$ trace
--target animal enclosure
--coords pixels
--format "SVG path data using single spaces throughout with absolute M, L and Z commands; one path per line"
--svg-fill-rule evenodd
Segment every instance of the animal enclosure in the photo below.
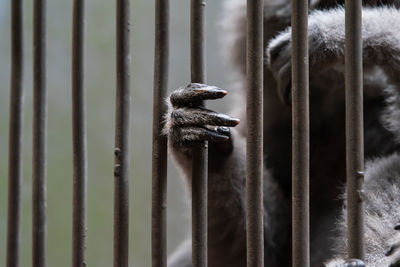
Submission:
M 308 0 L 292 2 L 292 18 L 293 62 L 292 66 L 293 152 L 293 266 L 310 266 L 309 231 L 309 154 L 308 43 L 307 32 Z M 262 117 L 263 61 L 263 0 L 249 0 L 247 6 L 247 107 L 247 173 L 246 177 L 247 203 L 247 266 L 264 266 L 263 245 L 263 221 L 262 170 L 263 160 Z M 114 245 L 113 258 L 114 266 L 129 266 L 129 213 L 136 213 L 129 207 L 129 188 L 136 185 L 130 179 L 130 148 L 131 122 L 131 96 L 130 73 L 131 43 L 130 36 L 136 34 L 132 30 L 129 0 L 116 0 L 116 34 L 115 121 L 114 166 L 110 174 L 114 173 Z M 347 188 L 349 239 L 349 254 L 351 258 L 364 258 L 363 235 L 363 209 L 357 193 L 362 189 L 364 163 L 363 152 L 361 7 L 361 1 L 346 1 L 346 90 Z M 155 8 L 154 96 L 153 101 L 152 218 L 152 266 L 166 266 L 167 256 L 167 172 L 167 139 L 162 133 L 164 116 L 167 109 L 164 99 L 167 95 L 169 64 L 169 35 L 170 29 L 169 0 L 157 0 Z M 46 1 L 35 0 L 33 11 L 33 92 L 32 197 L 32 260 L 34 266 L 46 266 L 46 167 L 49 159 L 46 151 L 46 119 L 48 115 L 46 97 L 46 55 L 50 45 L 46 43 L 46 29 L 52 21 L 46 21 Z M 74 0 L 73 5 L 72 24 L 72 99 L 73 165 L 73 199 L 72 266 L 84 266 L 86 262 L 85 248 L 87 241 L 86 228 L 87 200 L 87 138 L 92 138 L 87 133 L 85 89 L 85 23 L 85 1 Z M 11 1 L 11 66 L 9 148 L 9 179 L 7 227 L 7 267 L 19 266 L 22 177 L 21 145 L 23 141 L 22 125 L 23 71 L 24 63 L 23 50 L 23 0 Z M 207 143 L 194 149 L 192 172 L 193 182 L 192 207 L 193 266 L 207 266 Z M 205 1 L 191 0 L 191 83 L 206 83 L 205 30 L 204 26 L 206 5 Z

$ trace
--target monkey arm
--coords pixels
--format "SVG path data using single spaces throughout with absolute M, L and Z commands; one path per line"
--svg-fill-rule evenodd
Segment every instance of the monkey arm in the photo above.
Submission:
M 362 28 L 363 58 L 364 70 L 367 71 L 377 66 L 382 68 L 385 72 L 389 83 L 393 84 L 400 89 L 400 11 L 393 7 L 368 8 L 364 7 L 362 13 Z M 343 70 L 345 42 L 345 12 L 343 8 L 331 9 L 333 10 L 316 11 L 310 14 L 308 31 L 309 37 L 309 65 L 311 78 L 332 67 L 340 67 L 336 69 Z M 270 42 L 267 51 L 268 60 L 269 66 L 278 82 L 278 88 L 281 99 L 287 101 L 287 96 L 290 95 L 291 71 L 291 28 L 289 28 L 280 34 Z
M 216 99 L 224 96 L 227 91 L 205 85 L 191 84 L 187 88 L 178 90 L 172 93 L 169 99 L 170 109 L 167 115 L 165 132 L 169 139 L 169 147 L 178 165 L 181 169 L 190 188 L 191 186 L 191 148 L 203 141 L 209 141 L 208 208 L 208 224 L 209 266 L 246 266 L 245 177 L 245 145 L 244 138 L 234 129 L 227 128 L 237 125 L 239 121 L 226 115 L 221 114 L 199 107 L 199 100 Z M 281 231 L 288 226 L 290 209 L 273 179 L 269 172 L 264 170 L 264 195 L 265 251 L 268 262 L 278 262 L 279 246 L 283 243 L 282 232 L 288 233 L 287 229 Z M 191 253 L 190 242 L 186 242 L 171 256 L 170 267 L 191 266 L 186 263 L 191 257 L 186 254 Z M 289 240 L 289 234 L 285 241 Z

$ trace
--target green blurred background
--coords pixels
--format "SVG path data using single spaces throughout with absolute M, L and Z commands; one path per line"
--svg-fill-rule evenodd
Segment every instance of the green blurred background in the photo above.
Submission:
M 87 258 L 88 266 L 112 266 L 113 228 L 113 161 L 115 98 L 115 2 L 106 0 L 89 0 L 86 4 L 86 71 L 85 82 L 87 93 L 88 159 L 88 205 Z M 47 219 L 47 260 L 50 267 L 71 266 L 72 167 L 71 90 L 71 33 L 72 1 L 47 1 L 47 49 L 48 132 Z M 151 142 L 154 38 L 154 0 L 131 1 L 132 27 L 132 73 L 131 152 L 130 209 L 130 266 L 150 266 L 151 162 Z M 24 81 L 24 119 L 22 213 L 21 266 L 31 266 L 31 207 L 32 91 L 32 1 L 24 1 L 24 48 L 25 58 Z M 6 246 L 7 182 L 10 60 L 10 1 L 0 0 L 0 80 L 0 203 L 0 266 L 5 266 Z M 169 91 L 189 83 L 189 0 L 173 0 L 171 4 L 171 42 Z M 172 251 L 190 232 L 190 205 L 184 183 L 170 159 L 168 185 L 168 252 Z M 218 25 L 222 1 L 207 1 L 207 55 L 208 83 L 226 88 L 227 82 L 219 51 Z M 218 111 L 226 111 L 229 98 L 219 102 Z

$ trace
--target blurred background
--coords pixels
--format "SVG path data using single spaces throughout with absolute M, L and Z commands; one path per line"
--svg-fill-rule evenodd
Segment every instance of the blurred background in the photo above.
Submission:
M 115 102 L 115 1 L 101 0 L 87 0 L 86 5 L 86 72 L 85 79 L 87 102 L 88 152 L 88 177 L 87 258 L 88 266 L 112 266 L 113 228 L 113 161 Z M 70 266 L 72 241 L 72 182 L 71 67 L 72 1 L 55 0 L 47 2 L 47 65 L 48 117 L 47 220 L 47 256 L 48 266 Z M 154 39 L 154 1 L 140 0 L 131 2 L 132 28 L 132 71 L 131 90 L 132 94 L 131 129 L 130 230 L 130 266 L 150 266 L 151 254 L 150 248 L 151 226 L 150 218 L 151 190 L 151 143 Z M 32 109 L 32 1 L 24 1 L 24 53 L 25 58 L 24 81 L 24 119 L 23 164 L 21 266 L 31 266 L 31 239 Z M 0 266 L 4 266 L 6 254 L 8 147 L 10 57 L 10 1 L 0 0 L 0 82 Z M 169 91 L 188 84 L 190 80 L 189 35 L 189 0 L 173 0 L 171 4 L 171 39 Z M 168 248 L 169 254 L 190 232 L 190 206 L 186 187 L 170 158 L 168 181 Z M 208 83 L 228 89 L 226 75 L 229 71 L 223 64 L 220 56 L 218 26 L 222 1 L 207 1 L 207 61 Z M 207 105 L 225 113 L 229 107 L 230 96 L 216 103 Z

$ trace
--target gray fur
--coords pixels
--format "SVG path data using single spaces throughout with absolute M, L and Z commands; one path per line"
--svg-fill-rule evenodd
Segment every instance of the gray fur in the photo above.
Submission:
M 236 70 L 230 91 L 235 88 L 239 100 L 238 109 L 231 112 L 242 121 L 238 126 L 229 130 L 225 126 L 232 127 L 235 119 L 202 109 L 198 100 L 216 99 L 224 96 L 205 91 L 216 88 L 193 84 L 172 93 L 169 103 L 170 108 L 166 118 L 165 132 L 169 138 L 169 147 L 190 188 L 191 156 L 191 147 L 204 140 L 209 140 L 209 267 L 246 266 L 245 209 L 245 110 L 243 106 L 245 66 L 245 0 L 226 0 L 222 24 L 224 28 L 221 41 L 228 63 Z M 367 266 L 382 266 L 400 264 L 400 240 L 399 231 L 394 229 L 400 222 L 400 155 L 398 157 L 400 136 L 400 100 L 398 91 L 400 84 L 400 12 L 397 8 L 399 1 L 370 1 L 364 1 L 363 15 L 364 73 L 364 99 L 365 155 L 367 164 L 364 194 L 366 213 L 366 228 Z M 344 44 L 344 11 L 339 0 L 312 0 L 309 23 L 310 63 L 310 120 L 311 142 L 310 153 L 311 266 L 320 266 L 324 263 L 331 267 L 343 263 L 346 258 L 346 227 L 342 196 L 345 181 L 344 88 L 343 66 Z M 287 89 L 290 82 L 290 0 L 265 0 L 264 36 L 266 47 L 266 68 L 264 78 L 264 146 L 265 158 L 264 181 L 265 266 L 291 266 L 291 203 L 291 107 L 286 104 L 288 95 Z M 169 267 L 190 267 L 190 241 L 185 241 L 170 257 Z
M 400 241 L 400 231 L 394 228 L 400 224 L 400 215 L 399 211 L 400 199 L 400 156 L 396 153 L 389 156 L 370 160 L 367 164 L 365 174 L 364 194 L 366 253 L 366 262 L 367 266 L 387 266 L 400 261 L 400 251 L 399 247 Z M 336 253 L 345 259 L 346 255 L 346 214 L 344 211 L 342 217 L 338 225 L 342 230 L 336 242 Z M 327 266 L 336 266 L 331 263 Z

